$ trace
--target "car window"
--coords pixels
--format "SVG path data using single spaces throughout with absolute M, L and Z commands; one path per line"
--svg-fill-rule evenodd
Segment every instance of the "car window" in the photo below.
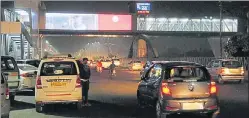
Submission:
M 178 81 L 205 81 L 210 80 L 209 74 L 207 70 L 203 67 L 193 67 L 186 66 L 182 67 L 173 67 L 168 70 L 169 72 L 166 74 L 170 74 L 165 77 L 168 78 L 169 78 L 169 79 L 177 82 Z
M 37 67 L 39 66 L 40 61 L 36 60 L 31 60 L 33 61 L 26 61 L 26 65 L 27 64 Z
M 25 65 L 18 65 L 19 68 L 24 71 L 33 70 L 37 70 L 37 68 L 33 66 L 27 64 Z
M 220 66 L 220 65 L 219 61 L 214 61 L 212 65 L 212 67 L 216 67 L 215 68 Z
M 238 61 L 223 61 L 222 63 L 222 67 L 231 68 L 235 68 L 242 67 L 241 63 Z
M 47 62 L 43 63 L 41 69 L 40 76 L 51 76 L 66 75 L 77 75 L 77 71 L 76 66 L 74 62 L 69 62 L 64 61 L 60 62 Z

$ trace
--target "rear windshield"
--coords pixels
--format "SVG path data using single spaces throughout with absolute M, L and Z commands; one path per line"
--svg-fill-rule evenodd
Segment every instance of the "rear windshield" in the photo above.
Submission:
M 25 65 L 18 65 L 19 68 L 24 71 L 35 70 L 37 70 L 37 68 L 33 66 L 27 64 Z
M 118 59 L 113 59 L 113 61 L 121 61 Z
M 238 61 L 223 61 L 222 63 L 222 67 L 233 68 L 235 68 L 242 67 L 241 63 Z
M 34 60 L 30 61 L 26 61 L 26 64 L 32 65 L 33 66 L 38 67 L 40 63 L 40 60 Z
M 77 75 L 77 71 L 76 66 L 74 62 L 69 62 L 63 61 L 65 62 L 46 62 L 42 64 L 40 76 L 51 76 L 66 75 Z
M 7 71 L 18 70 L 18 68 L 16 63 L 14 59 L 13 58 L 9 58 L 5 57 L 7 58 L 3 57 L 5 58 L 1 58 L 1 68 L 3 71 Z
M 16 61 L 18 65 L 19 64 L 25 64 L 25 61 Z
M 169 79 L 170 80 L 175 82 L 194 81 L 205 81 L 210 80 L 210 78 L 208 72 L 205 68 L 201 67 L 190 67 L 187 66 L 183 67 L 173 67 L 169 69 L 169 73 L 167 75 Z

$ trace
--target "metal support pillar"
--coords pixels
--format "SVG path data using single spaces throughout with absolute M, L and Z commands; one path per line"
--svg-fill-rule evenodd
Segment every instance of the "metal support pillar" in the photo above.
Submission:
M 3 34 L 3 43 L 4 51 L 4 55 L 8 55 L 8 49 L 7 36 L 6 34 Z
M 27 49 L 28 48 L 27 54 L 28 52 L 28 59 L 31 59 L 30 55 L 31 57 L 30 50 L 30 44 L 28 43 L 27 47 L 28 45 Z
M 223 49 L 222 44 L 222 31 L 223 27 L 222 27 L 223 13 L 223 8 L 222 3 L 221 1 L 219 6 L 220 8 L 220 55 L 221 59 L 223 56 L 222 52 L 223 50 L 222 47 Z
M 21 59 L 24 59 L 24 39 L 22 38 L 24 38 L 22 33 L 21 35 L 20 33 L 20 40 L 21 54 Z

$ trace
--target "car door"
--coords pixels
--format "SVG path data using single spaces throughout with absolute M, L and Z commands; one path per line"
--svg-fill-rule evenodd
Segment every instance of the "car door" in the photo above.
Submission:
M 218 72 L 219 74 L 220 62 L 221 61 L 217 60 L 213 62 L 212 67 L 212 75 L 213 79 L 217 80 L 218 78 L 218 74 L 219 76 Z
M 211 63 L 210 61 L 206 67 L 212 77 L 213 75 L 212 70 L 212 66 L 214 61 L 211 61 Z
M 148 79 L 147 90 L 147 94 L 149 101 L 150 104 L 153 104 L 154 102 L 154 98 L 156 98 L 158 94 L 157 93 L 161 78 L 162 72 L 162 66 L 160 64 L 156 64 L 150 72 L 151 72 L 150 78 Z
M 149 68 L 148 72 L 147 70 L 145 75 L 146 76 L 144 76 L 139 85 L 139 90 L 140 94 L 143 98 L 143 100 L 147 102 L 148 100 L 148 92 L 147 94 L 148 90 L 147 91 L 148 87 L 148 82 L 150 81 L 148 81 L 150 78 L 150 72 L 151 74 L 150 70 L 154 67 L 150 67 L 152 68 Z

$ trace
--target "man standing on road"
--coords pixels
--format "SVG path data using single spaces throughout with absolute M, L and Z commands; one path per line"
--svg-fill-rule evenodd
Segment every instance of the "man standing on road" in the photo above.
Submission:
M 90 68 L 87 63 L 88 62 L 88 58 L 83 58 L 83 63 L 80 67 L 80 75 L 82 87 L 82 92 L 83 102 L 83 106 L 91 106 L 88 102 L 88 98 L 89 84 L 90 82 L 89 81 L 91 74 Z

